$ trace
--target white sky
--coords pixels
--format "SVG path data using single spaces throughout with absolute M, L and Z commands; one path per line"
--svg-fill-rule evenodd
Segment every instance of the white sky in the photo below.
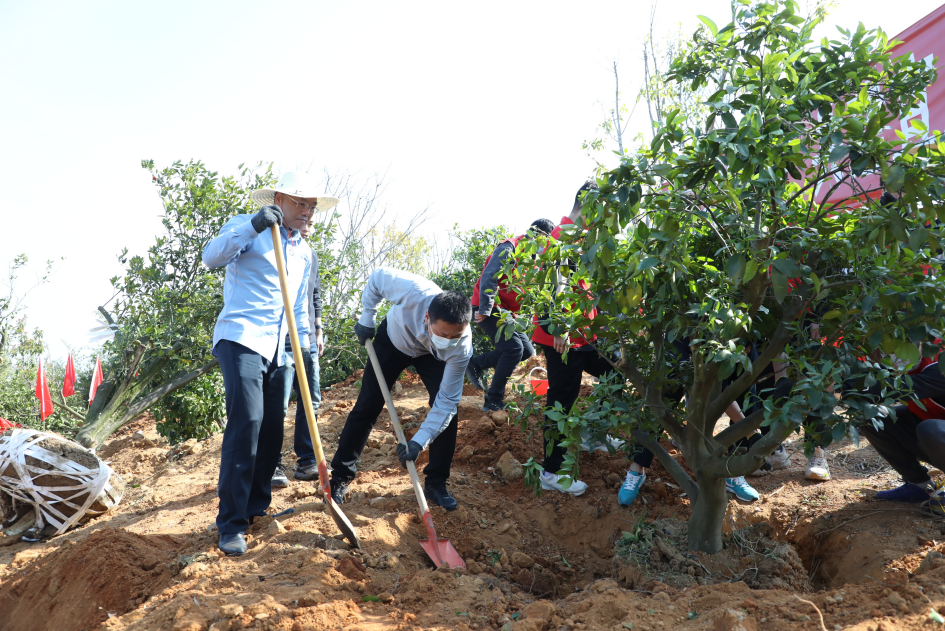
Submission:
M 42 327 L 54 357 L 87 344 L 95 308 L 113 295 L 108 279 L 122 271 L 115 256 L 124 248 L 143 255 L 160 228 L 161 204 L 139 160 L 150 157 L 159 166 L 194 158 L 223 173 L 233 173 L 238 164 L 274 161 L 278 170 L 331 167 L 371 173 L 386 170 L 392 181 L 386 201 L 401 214 L 430 204 L 434 216 L 427 229 L 442 232 L 457 221 L 464 229 L 501 223 L 520 231 L 539 216 L 555 220 L 569 210 L 575 191 L 595 167 L 580 147 L 603 117 L 597 100 L 612 101 L 611 60 L 618 59 L 624 96 L 633 100 L 642 76 L 641 44 L 649 21 L 651 0 L 567 3 L 529 2 L 268 2 L 167 0 L 158 4 L 112 0 L 0 2 L 0 186 L 0 270 L 18 253 L 27 253 L 36 272 L 43 260 L 64 258 L 51 282 L 27 297 L 29 325 Z M 852 28 L 859 20 L 895 35 L 939 6 L 940 2 L 917 0 L 892 6 L 889 2 L 842 0 L 827 21 Z M 722 0 L 662 0 L 657 7 L 657 37 L 681 27 L 686 34 L 696 30 L 698 12 L 709 16 L 721 27 L 730 20 L 729 2 Z M 645 130 L 648 120 L 642 103 L 631 121 L 631 131 Z

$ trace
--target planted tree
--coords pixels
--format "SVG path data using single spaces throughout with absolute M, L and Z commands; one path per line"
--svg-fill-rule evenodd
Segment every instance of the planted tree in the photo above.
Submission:
M 704 17 L 709 32 L 673 62 L 665 80 L 691 89 L 712 88 L 704 127 L 692 126 L 674 109 L 663 118 L 650 145 L 624 157 L 618 169 L 598 174 L 599 190 L 584 197 L 583 225 L 565 230 L 560 241 L 540 254 L 535 243 L 521 247 L 517 268 L 507 267 L 525 297 L 523 308 L 544 318 L 554 334 L 596 336 L 595 346 L 612 361 L 619 379 L 602 383 L 597 396 L 571 410 L 550 410 L 558 436 L 577 451 L 582 427 L 597 434 L 622 432 L 651 450 L 690 497 L 689 548 L 709 552 L 722 549 L 721 529 L 726 505 L 725 478 L 750 474 L 788 436 L 805 424 L 827 426 L 830 438 L 857 437 L 858 422 L 883 422 L 881 406 L 860 403 L 839 414 L 831 386 L 849 380 L 909 385 L 894 357 L 909 363 L 937 353 L 945 294 L 941 272 L 939 219 L 945 219 L 945 148 L 936 132 L 887 138 L 880 132 L 913 108 L 936 77 L 935 69 L 890 53 L 892 44 L 880 30 L 842 31 L 839 40 L 812 41 L 811 34 L 821 17 L 800 18 L 796 2 L 750 4 L 738 0 L 730 24 L 721 29 Z M 771 385 L 756 384 L 763 405 L 740 422 L 715 429 L 726 408 L 755 384 L 761 371 L 779 356 L 790 368 L 790 386 L 776 394 Z M 675 440 L 690 471 L 668 454 L 657 440 L 664 432 Z M 739 442 L 763 426 L 770 431 L 749 448 Z M 683 402 L 668 395 L 682 390 Z M 577 459 L 568 460 L 576 477 Z
M 150 172 L 164 204 L 163 232 L 144 256 L 129 257 L 126 249 L 118 258 L 126 266 L 124 275 L 110 279 L 118 295 L 111 309 L 99 308 L 109 323 L 117 325 L 117 333 L 105 346 L 105 379 L 87 413 L 61 403 L 62 407 L 84 422 L 75 439 L 89 447 L 96 447 L 112 433 L 172 393 L 211 371 L 218 364 L 211 354 L 213 327 L 222 306 L 223 270 L 209 270 L 202 264 L 202 250 L 231 216 L 252 207 L 247 197 L 250 190 L 275 183 L 269 167 L 256 171 L 241 167 L 240 177 L 221 177 L 198 161 L 178 162 L 164 169 L 155 168 L 153 161 L 142 161 L 142 166 Z M 180 401 L 174 401 L 157 412 L 163 422 L 196 424 L 167 433 L 175 439 L 208 433 L 208 422 L 223 423 L 223 394 L 216 380 L 199 382 L 194 393 L 183 392 Z M 216 393 L 217 403 L 201 400 L 199 415 L 181 415 L 194 408 L 191 395 L 198 394 L 203 398 Z

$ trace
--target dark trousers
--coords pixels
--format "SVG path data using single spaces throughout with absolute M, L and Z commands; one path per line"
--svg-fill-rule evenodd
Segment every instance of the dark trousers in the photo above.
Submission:
M 572 408 L 580 393 L 582 373 L 586 372 L 593 376 L 602 377 L 614 371 L 610 363 L 595 350 L 581 350 L 571 349 L 565 364 L 562 357 L 552 346 L 541 345 L 545 355 L 549 383 L 546 406 L 553 409 L 556 403 L 561 403 L 562 408 L 567 412 Z M 559 471 L 567 453 L 567 448 L 557 442 L 558 431 L 556 423 L 545 416 L 544 436 L 545 456 L 542 466 L 545 471 L 555 474 Z M 549 454 L 548 448 L 549 443 L 554 443 Z M 652 453 L 644 449 L 649 456 L 652 461 Z
M 908 410 L 907 406 L 895 406 L 896 420 L 885 419 L 883 430 L 877 430 L 870 422 L 860 426 L 859 430 L 883 458 L 908 482 L 922 483 L 929 479 L 927 468 L 920 464 L 919 459 L 945 471 L 945 420 L 933 419 L 924 421 Z M 918 374 L 911 375 L 913 396 L 920 399 L 932 398 L 940 403 L 945 402 L 945 378 L 936 365 Z M 844 382 L 844 397 L 864 397 L 879 401 L 884 397 L 902 399 L 911 395 L 907 392 L 886 391 L 882 393 L 883 384 L 879 383 L 861 392 L 856 391 L 856 378 Z
M 276 367 L 275 358 L 268 360 L 240 344 L 223 339 L 216 345 L 215 352 L 224 378 L 227 420 L 223 438 L 218 486 L 219 508 L 216 523 L 220 534 L 232 534 L 245 532 L 252 517 L 265 514 L 271 502 L 271 480 L 279 460 L 283 437 L 286 383 L 288 376 L 287 366 Z
M 919 462 L 922 460 L 941 470 L 945 470 L 945 420 L 933 419 L 924 421 L 908 410 L 907 406 L 895 406 L 896 420 L 885 419 L 883 430 L 877 430 L 869 423 L 862 425 L 859 430 L 876 450 L 902 477 L 905 481 L 920 484 L 929 481 L 928 469 Z
M 524 333 L 517 331 L 507 340 L 502 335 L 497 339 L 499 320 L 498 315 L 491 315 L 477 324 L 490 338 L 494 342 L 495 350 L 475 356 L 470 360 L 471 365 L 479 369 L 494 368 L 494 373 L 485 399 L 486 403 L 503 404 L 506 384 L 519 362 L 526 360 L 535 355 L 535 351 L 529 339 Z
M 351 481 L 357 473 L 356 464 L 366 445 L 370 433 L 385 405 L 384 395 L 379 386 L 374 369 L 369 359 L 364 371 L 357 401 L 348 416 L 340 437 L 337 450 L 331 462 L 333 480 Z M 385 386 L 389 390 L 407 367 L 413 366 L 429 393 L 429 400 L 431 407 L 440 388 L 446 363 L 430 355 L 411 357 L 398 350 L 389 339 L 386 318 L 378 328 L 373 344 L 382 371 L 387 382 Z M 444 482 L 448 479 L 456 444 L 458 422 L 455 412 L 445 429 L 429 444 L 429 463 L 424 469 L 427 485 Z
M 297 457 L 297 465 L 300 469 L 317 463 L 311 436 L 307 422 L 307 416 L 297 376 L 293 372 L 293 387 L 296 393 L 296 413 L 294 435 L 294 450 Z M 302 352 L 309 390 L 313 406 L 313 411 L 317 415 L 321 401 L 317 347 L 313 345 L 311 350 L 303 349 Z

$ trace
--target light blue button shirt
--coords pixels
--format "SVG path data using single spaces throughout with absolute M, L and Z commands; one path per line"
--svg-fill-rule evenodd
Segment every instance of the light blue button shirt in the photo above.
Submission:
M 388 334 L 394 346 L 403 353 L 411 357 L 429 354 L 446 363 L 440 388 L 430 411 L 412 439 L 425 449 L 447 426 L 461 399 L 466 367 L 473 353 L 471 328 L 467 326 L 457 346 L 444 350 L 437 350 L 430 339 L 425 319 L 429 306 L 435 296 L 442 292 L 441 288 L 426 278 L 393 268 L 378 268 L 371 273 L 362 295 L 362 313 L 358 321 L 364 326 L 375 327 L 378 308 L 384 299 L 393 303 L 386 317 Z
M 276 353 L 288 330 L 270 229 L 258 234 L 251 224 L 252 214 L 234 216 L 224 225 L 219 234 L 206 245 L 203 254 L 203 263 L 210 268 L 226 266 L 224 286 L 224 307 L 215 324 L 213 344 L 214 350 L 219 340 L 228 340 L 241 344 L 270 361 L 275 355 L 278 366 L 283 364 L 283 352 Z M 308 347 L 309 323 L 307 305 L 309 298 L 307 289 L 311 266 L 311 250 L 296 230 L 289 236 L 285 228 L 281 226 L 280 231 L 287 275 L 289 294 L 294 297 L 294 312 L 301 346 Z

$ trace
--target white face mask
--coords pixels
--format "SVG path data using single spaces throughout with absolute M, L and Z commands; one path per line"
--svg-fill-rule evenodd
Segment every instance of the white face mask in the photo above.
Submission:
M 437 335 L 432 332 L 432 328 L 430 323 L 428 320 L 428 331 L 432 344 L 439 350 L 447 350 L 456 347 L 462 339 L 462 337 L 453 339 L 447 338 Z

